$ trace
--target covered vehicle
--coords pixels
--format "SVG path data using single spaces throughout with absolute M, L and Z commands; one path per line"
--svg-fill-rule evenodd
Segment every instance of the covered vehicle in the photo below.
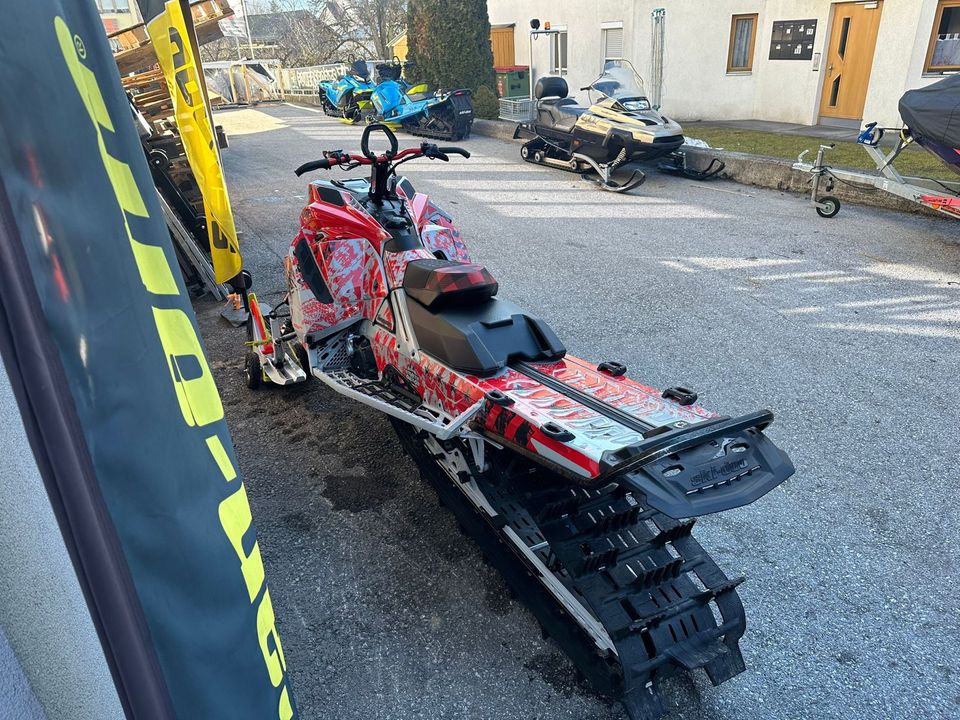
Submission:
M 954 170 L 960 173 L 960 75 L 954 75 L 924 88 L 907 91 L 899 102 L 900 113 L 912 136 L 921 146 L 937 156 Z

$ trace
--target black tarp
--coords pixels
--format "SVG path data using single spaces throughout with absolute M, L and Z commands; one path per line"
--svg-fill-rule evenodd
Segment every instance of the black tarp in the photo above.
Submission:
M 295 711 L 254 528 L 221 405 L 128 106 L 94 2 L 31 0 L 5 4 L 0 36 L 0 349 L 39 468 L 128 718 L 293 718 Z
M 960 75 L 948 77 L 927 87 L 908 91 L 902 97 L 899 103 L 899 109 L 902 118 L 917 139 L 928 139 L 942 146 L 953 148 L 960 148 Z

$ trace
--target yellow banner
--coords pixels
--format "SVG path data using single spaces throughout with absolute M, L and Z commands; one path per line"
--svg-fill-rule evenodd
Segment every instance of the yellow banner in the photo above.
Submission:
M 202 194 L 214 272 L 217 282 L 222 283 L 234 278 L 242 268 L 242 260 L 211 119 L 207 111 L 202 84 L 202 70 L 198 65 L 191 39 L 192 21 L 188 30 L 180 0 L 168 0 L 164 5 L 164 11 L 148 21 L 147 28 L 173 101 L 176 122 L 188 160 Z

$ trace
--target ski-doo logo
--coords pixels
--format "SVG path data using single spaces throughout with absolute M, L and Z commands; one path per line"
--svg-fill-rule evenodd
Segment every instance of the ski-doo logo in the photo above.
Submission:
M 747 460 L 739 460 L 725 463 L 717 467 L 711 467 L 700 470 L 697 474 L 690 478 L 690 483 L 691 487 L 699 487 L 731 479 L 735 476 L 742 474 L 747 467 Z

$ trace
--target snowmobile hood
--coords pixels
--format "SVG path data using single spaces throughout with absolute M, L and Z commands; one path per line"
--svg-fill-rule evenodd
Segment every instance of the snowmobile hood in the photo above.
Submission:
M 678 123 L 662 116 L 654 110 L 634 111 L 623 111 L 615 101 L 606 99 L 588 108 L 590 109 L 580 117 L 577 125 L 585 129 L 604 132 L 615 128 L 630 132 L 635 139 L 649 142 L 654 137 L 680 136 L 683 130 Z
M 614 101 L 606 99 L 590 107 L 589 114 L 631 130 L 640 130 L 647 134 L 660 135 L 677 135 L 683 132 L 679 124 L 663 116 L 655 110 L 637 110 L 625 111 Z

